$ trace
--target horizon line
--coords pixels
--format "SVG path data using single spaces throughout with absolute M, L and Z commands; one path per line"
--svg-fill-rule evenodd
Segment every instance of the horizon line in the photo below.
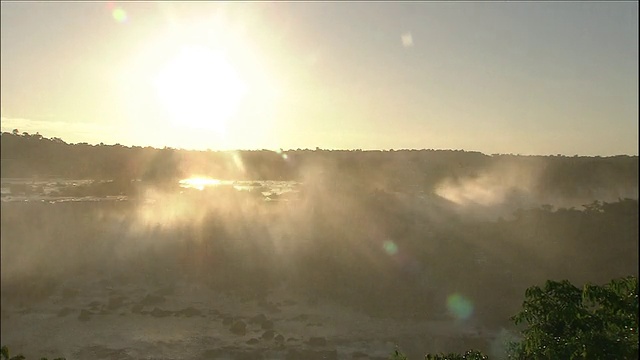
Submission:
M 471 150 L 448 148 L 369 148 L 325 148 L 318 146 L 310 148 L 291 148 L 287 150 L 282 148 L 274 149 L 261 148 L 249 149 L 221 149 L 215 150 L 210 148 L 206 149 L 198 149 L 178 148 L 170 146 L 158 147 L 149 145 L 145 146 L 139 145 L 127 145 L 119 143 L 108 144 L 103 142 L 98 143 L 80 142 L 72 143 L 58 137 L 46 137 L 38 132 L 34 133 L 20 132 L 16 135 L 8 131 L 2 131 L 1 134 L 5 134 L 22 137 L 25 133 L 31 136 L 39 135 L 42 139 L 53 140 L 58 139 L 67 145 L 88 145 L 93 147 L 98 146 L 120 146 L 128 148 L 151 148 L 157 150 L 173 150 L 195 152 L 245 152 L 268 151 L 279 153 L 284 152 L 310 151 L 343 152 L 391 152 L 414 151 L 430 151 L 475 153 L 490 157 L 495 156 L 545 157 L 566 157 L 573 158 L 578 157 L 601 158 L 607 158 L 627 156 L 628 157 L 638 157 L 638 154 L 595 155 L 575 154 L 570 155 L 561 153 L 551 154 L 534 154 L 512 153 L 488 153 L 477 150 Z

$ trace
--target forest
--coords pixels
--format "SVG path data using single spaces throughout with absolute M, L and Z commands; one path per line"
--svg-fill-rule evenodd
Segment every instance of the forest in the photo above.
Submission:
M 534 177 L 536 182 L 524 186 L 539 197 L 555 198 L 594 199 L 605 196 L 613 200 L 617 199 L 616 193 L 637 197 L 638 157 L 625 155 L 608 157 L 564 156 L 522 156 L 510 154 L 485 155 L 479 152 L 456 150 L 395 150 L 382 151 L 303 149 L 288 150 L 214 151 L 192 151 L 169 148 L 159 149 L 148 147 L 80 143 L 68 144 L 58 138 L 49 139 L 38 134 L 21 133 L 15 131 L 1 133 L 1 172 L 3 178 L 39 178 L 106 179 L 119 181 L 142 180 L 157 182 L 171 182 L 196 175 L 220 179 L 243 180 L 287 180 L 304 181 L 310 176 L 332 177 L 340 182 L 358 182 L 373 189 L 430 191 L 442 181 L 472 179 L 484 176 L 488 170 L 497 177 L 506 177 L 514 182 L 528 183 Z

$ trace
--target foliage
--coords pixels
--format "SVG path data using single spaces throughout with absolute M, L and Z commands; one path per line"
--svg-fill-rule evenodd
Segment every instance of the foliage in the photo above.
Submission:
M 9 350 L 7 346 L 2 346 L 1 350 L 0 351 L 1 360 L 23 360 L 26 358 L 22 355 L 18 355 L 11 357 L 10 358 L 9 351 Z M 67 360 L 64 358 L 56 358 L 53 360 Z M 46 358 L 42 358 L 39 360 L 49 360 Z
M 442 353 L 438 354 L 429 354 L 425 355 L 425 360 L 488 360 L 488 356 L 487 356 L 482 353 L 478 351 L 473 350 L 469 350 L 462 354 L 458 354 L 452 353 L 446 354 Z
M 581 290 L 567 280 L 561 281 L 547 281 L 544 287 L 533 286 L 526 290 L 522 311 L 510 318 L 517 324 L 525 323 L 529 325 L 522 331 L 523 341 L 510 344 L 509 358 L 525 360 L 534 359 L 638 359 L 639 286 L 637 277 L 630 276 L 623 278 L 615 279 L 602 286 L 587 283 Z M 480 352 L 471 350 L 461 354 L 426 354 L 424 360 L 485 360 L 489 358 Z M 392 360 L 408 360 L 397 348 L 390 358 Z
M 638 176 L 638 156 L 590 157 L 487 155 L 472 151 L 424 149 L 420 150 L 368 151 L 308 149 L 286 150 L 286 158 L 279 152 L 264 150 L 224 152 L 220 151 L 192 151 L 168 148 L 158 149 L 149 147 L 79 143 L 69 144 L 58 138 L 48 138 L 38 134 L 20 133 L 17 129 L 12 132 L 1 132 L 0 137 L 2 177 L 22 178 L 35 176 L 44 177 L 50 176 L 78 179 L 145 179 L 151 181 L 189 177 L 193 172 L 217 178 L 262 180 L 304 180 L 308 167 L 316 167 L 344 178 L 353 177 L 369 184 L 376 183 L 391 187 L 422 185 L 428 191 L 445 179 L 458 180 L 471 179 L 500 167 L 526 169 L 534 169 L 541 163 L 544 169 L 537 183 L 536 192 L 545 197 L 585 197 L 604 188 L 636 188 Z M 237 166 L 239 160 L 243 166 Z
M 520 343 L 513 344 L 510 357 L 520 359 L 625 359 L 638 358 L 638 277 L 627 277 L 613 280 L 602 286 L 587 284 L 581 290 L 566 280 L 559 282 L 547 281 L 544 288 L 533 286 L 526 290 L 523 309 L 511 319 L 517 324 L 526 323 L 527 327 L 521 332 L 524 338 Z
M 405 355 L 396 348 L 394 351 L 394 353 L 390 356 L 390 360 L 408 360 L 407 356 Z
M 488 357 L 482 353 L 478 351 L 473 350 L 469 350 L 462 354 L 458 354 L 452 353 L 446 354 L 442 353 L 438 354 L 426 354 L 424 358 L 426 360 L 488 360 Z M 392 355 L 391 354 L 390 360 L 408 360 L 407 356 L 405 355 L 397 349 L 396 349 Z
M 13 357 L 10 357 L 8 347 L 6 346 L 2 346 L 2 347 L 0 350 L 0 355 L 2 356 L 2 360 L 23 360 L 26 358 L 22 355 L 18 355 Z

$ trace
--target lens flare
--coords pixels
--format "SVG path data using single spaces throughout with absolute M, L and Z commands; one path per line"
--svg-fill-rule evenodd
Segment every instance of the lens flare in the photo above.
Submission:
M 383 243 L 383 249 L 390 255 L 394 255 L 398 252 L 398 248 L 396 244 L 392 241 L 388 240 Z
M 469 318 L 472 314 L 474 309 L 473 304 L 470 300 L 461 295 L 457 293 L 454 293 L 447 298 L 447 308 L 454 317 L 459 320 L 465 320 Z
M 121 8 L 116 8 L 112 11 L 112 15 L 115 20 L 120 23 L 122 23 L 126 21 L 127 19 L 127 15 L 125 11 Z
M 407 32 L 403 34 L 402 34 L 401 38 L 402 44 L 405 48 L 412 47 L 414 43 L 413 40 L 411 32 Z

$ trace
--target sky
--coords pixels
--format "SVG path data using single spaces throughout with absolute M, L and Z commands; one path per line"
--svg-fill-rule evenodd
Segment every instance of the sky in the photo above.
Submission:
M 80 142 L 216 150 L 239 149 L 458 149 L 494 153 L 542 155 L 638 155 L 638 2 L 189 2 L 1 2 L 1 131 L 19 130 L 59 138 L 71 143 Z

